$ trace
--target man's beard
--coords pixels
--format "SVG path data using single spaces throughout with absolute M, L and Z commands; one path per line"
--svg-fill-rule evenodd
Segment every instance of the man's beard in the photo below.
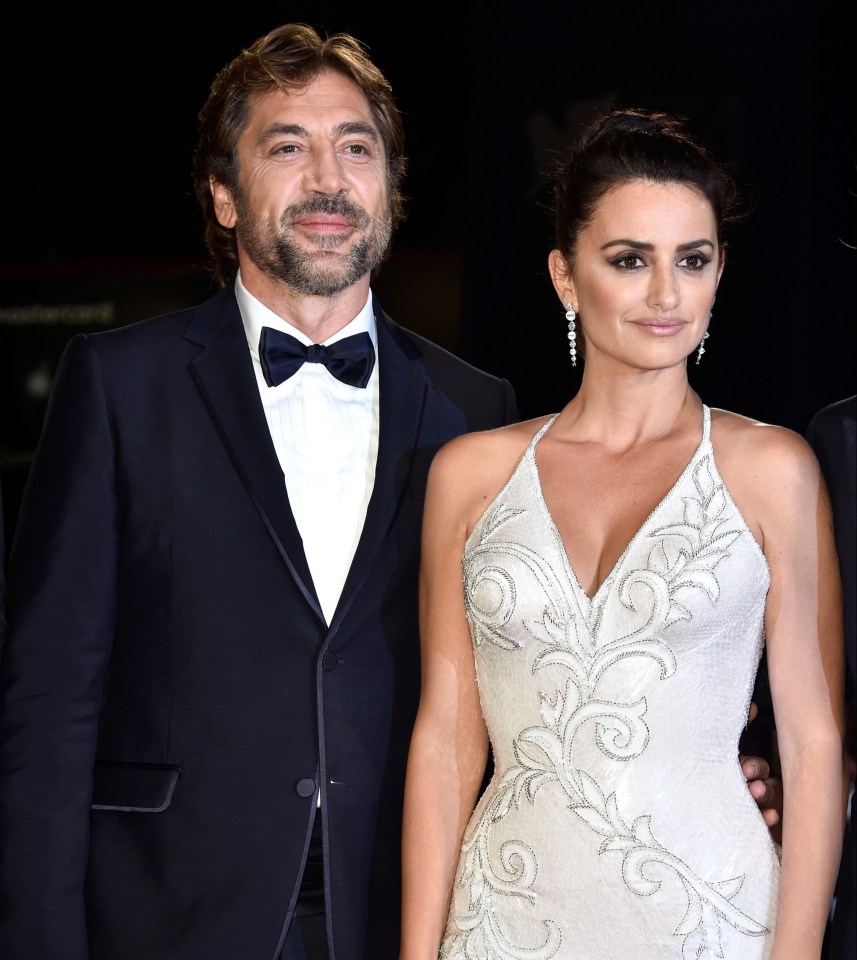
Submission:
M 301 294 L 325 297 L 332 297 L 354 284 L 381 263 L 391 239 L 392 221 L 389 207 L 381 218 L 373 218 L 361 207 L 339 194 L 332 196 L 316 195 L 285 209 L 276 229 L 269 222 L 258 219 L 247 211 L 243 195 L 235 196 L 237 212 L 236 234 L 250 259 L 263 274 L 276 281 L 285 283 Z M 344 216 L 352 226 L 363 231 L 363 235 L 347 254 L 338 257 L 335 250 L 349 240 L 340 235 L 318 234 L 315 250 L 305 250 L 294 238 L 291 224 L 305 215 L 318 213 Z

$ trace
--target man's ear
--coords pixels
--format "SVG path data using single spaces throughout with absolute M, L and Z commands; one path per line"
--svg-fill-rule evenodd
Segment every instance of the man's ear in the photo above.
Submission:
M 572 303 L 576 307 L 578 303 L 575 285 L 566 259 L 558 249 L 553 249 L 549 255 L 548 264 L 550 274 L 554 288 L 562 304 Z
M 237 220 L 237 215 L 231 191 L 223 184 L 211 177 L 209 181 L 214 207 L 215 214 L 219 223 L 226 228 L 233 228 Z

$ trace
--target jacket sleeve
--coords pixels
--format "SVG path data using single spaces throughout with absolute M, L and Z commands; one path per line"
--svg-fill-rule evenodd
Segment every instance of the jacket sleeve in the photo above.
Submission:
M 505 413 L 504 424 L 508 425 L 520 421 L 520 415 L 515 392 L 509 380 L 503 379 L 504 389 Z
M 62 357 L 22 501 L 8 568 L 8 636 L 0 661 L 0 955 L 6 960 L 83 960 L 87 955 L 84 902 L 93 765 L 100 709 L 113 636 L 117 574 L 118 532 L 115 456 L 98 359 L 88 338 L 79 336 L 70 341 Z

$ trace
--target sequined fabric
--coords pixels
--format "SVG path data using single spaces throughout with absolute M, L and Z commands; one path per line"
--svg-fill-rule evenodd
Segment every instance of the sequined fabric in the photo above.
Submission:
M 701 444 L 676 483 L 643 524 L 595 595 L 588 598 L 577 580 L 541 492 L 534 449 L 552 420 L 537 433 L 506 486 L 484 513 L 467 542 L 462 563 L 467 612 L 472 634 L 480 695 L 494 753 L 495 775 L 477 806 L 464 837 L 441 956 L 450 960 L 707 960 L 756 960 L 770 955 L 780 871 L 777 850 L 746 786 L 738 760 L 738 740 L 745 723 L 763 643 L 763 611 L 770 578 L 765 558 L 719 476 L 710 442 L 710 411 L 704 407 Z

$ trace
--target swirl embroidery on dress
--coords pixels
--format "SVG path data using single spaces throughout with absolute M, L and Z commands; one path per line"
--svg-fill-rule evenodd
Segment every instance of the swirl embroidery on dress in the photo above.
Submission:
M 680 597 L 680 590 L 703 590 L 714 604 L 721 590 L 714 571 L 742 531 L 721 531 L 728 499 L 722 483 L 714 483 L 707 454 L 693 467 L 692 479 L 698 496 L 685 498 L 682 520 L 652 530 L 647 537 L 655 541 L 644 568 L 630 570 L 618 583 L 620 604 L 640 615 L 639 627 L 599 646 L 582 611 L 573 609 L 555 572 L 538 554 L 522 544 L 496 536 L 502 527 L 524 511 L 497 504 L 477 527 L 478 540 L 462 560 L 466 608 L 475 647 L 488 642 L 513 653 L 522 646 L 505 630 L 516 610 L 515 580 L 501 562 L 503 555 L 521 561 L 535 577 L 546 599 L 542 621 L 524 621 L 524 628 L 543 645 L 533 662 L 532 672 L 557 664 L 569 673 L 564 688 L 541 694 L 541 724 L 521 731 L 514 744 L 516 765 L 508 769 L 463 841 L 456 885 L 470 887 L 467 914 L 454 917 L 454 924 L 444 941 L 441 956 L 495 956 L 510 960 L 549 960 L 558 953 L 562 937 L 558 924 L 545 919 L 543 937 L 538 944 L 513 944 L 506 938 L 493 909 L 496 897 L 517 896 L 535 902 L 538 862 L 535 852 L 523 842 L 504 842 L 496 869 L 489 856 L 490 826 L 525 801 L 535 803 L 538 790 L 548 782 L 558 782 L 575 814 L 601 839 L 599 853 L 622 853 L 622 877 L 629 890 L 642 897 L 654 894 L 662 884 L 645 876 L 644 867 L 653 861 L 671 869 L 682 881 L 687 903 L 684 916 L 672 934 L 682 937 L 683 958 L 722 957 L 721 924 L 726 923 L 748 936 L 763 936 L 770 931 L 731 902 L 742 888 L 744 876 L 707 882 L 654 838 L 649 814 L 636 817 L 629 825 L 620 814 L 615 793 L 606 794 L 596 781 L 574 762 L 575 742 L 584 728 L 593 729 L 598 750 L 613 760 L 626 762 L 640 756 L 649 742 L 645 698 L 626 704 L 597 698 L 598 682 L 613 665 L 627 657 L 649 657 L 659 665 L 661 681 L 670 677 L 676 669 L 675 656 L 661 635 L 675 621 L 693 619 Z

